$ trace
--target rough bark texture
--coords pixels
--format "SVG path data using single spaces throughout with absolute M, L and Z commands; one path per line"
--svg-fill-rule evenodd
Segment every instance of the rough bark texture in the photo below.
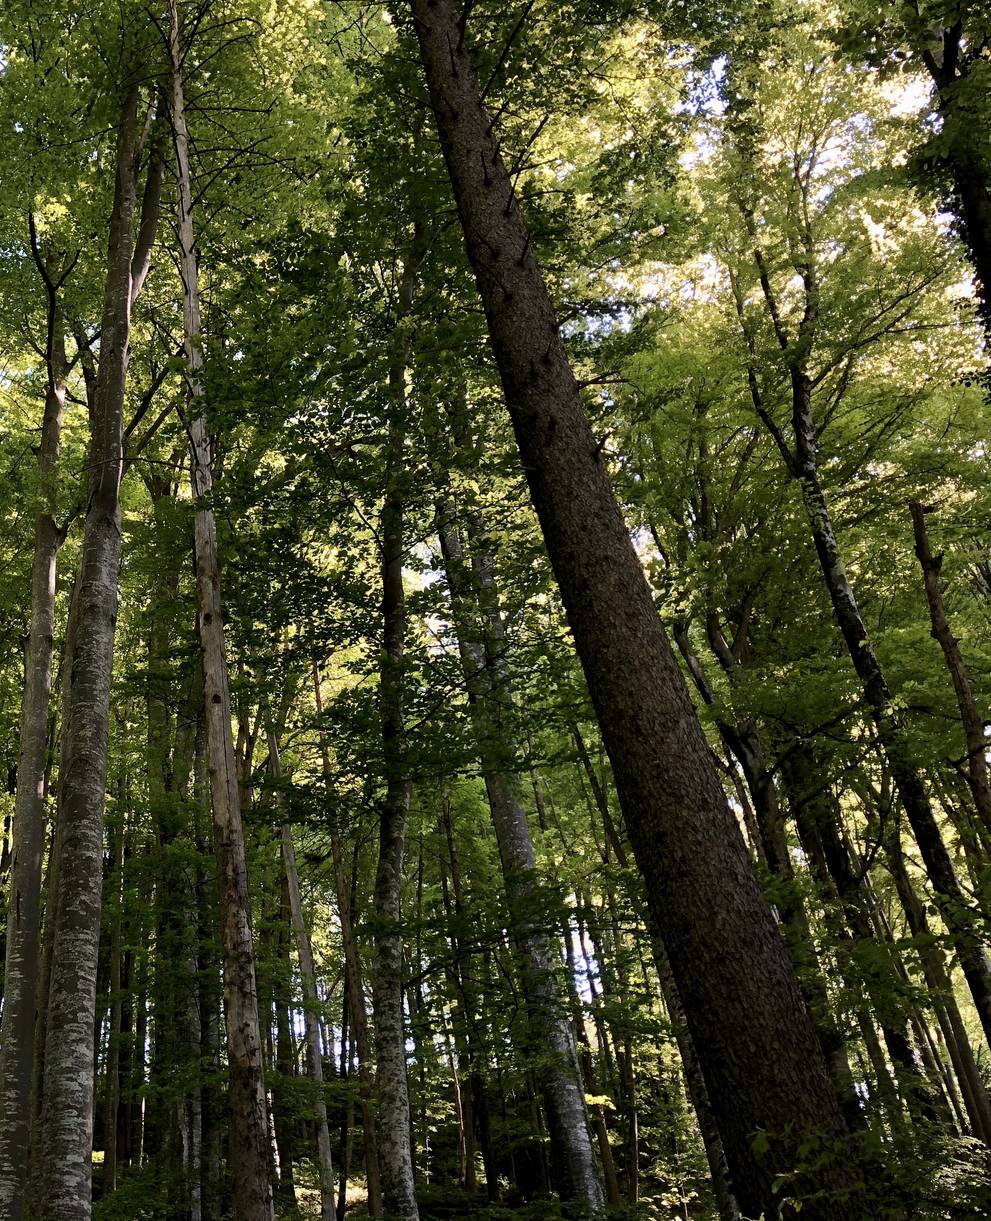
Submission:
M 967 102 L 968 95 L 982 97 L 971 78 L 975 68 L 980 72 L 986 48 L 977 38 L 969 38 L 965 23 L 965 4 L 953 24 L 936 30 L 927 30 L 929 44 L 922 49 L 921 57 L 935 86 L 938 106 L 943 122 L 944 137 L 941 143 L 941 159 L 951 179 L 959 230 L 973 263 L 981 317 L 987 334 L 991 337 L 991 164 L 987 152 L 985 121 Z
M 103 831 L 110 691 L 116 622 L 121 530 L 119 491 L 122 471 L 122 416 L 129 346 L 132 242 L 136 198 L 138 85 L 133 75 L 125 88 L 117 136 L 115 195 L 109 233 L 106 283 L 102 315 L 100 361 L 91 421 L 90 484 L 78 587 L 78 627 L 74 646 L 61 791 L 60 879 L 55 915 L 40 1140 L 41 1189 L 38 1211 L 45 1219 L 88 1219 L 91 1212 L 91 1163 L 93 1108 L 93 1042 L 102 881 Z
M 781 1197 L 771 1189 L 775 1173 L 792 1169 L 794 1140 L 811 1131 L 831 1140 L 843 1129 L 827 1070 L 773 914 L 763 897 L 610 485 L 600 443 L 592 434 L 553 311 L 469 56 L 460 11 L 448 0 L 413 0 L 414 23 L 440 136 L 526 476 L 614 771 L 630 840 L 646 885 L 653 923 L 667 949 L 717 1118 L 743 1211 L 776 1215 Z M 827 1191 L 857 1183 L 856 1167 L 848 1160 L 809 1173 L 807 1185 Z M 850 1216 L 840 1196 L 828 1196 L 806 1206 L 808 1217 Z M 756 1154 L 752 1138 L 759 1128 L 771 1133 L 767 1155 Z
M 510 694 L 503 684 L 497 692 L 484 647 L 488 637 L 490 656 L 504 650 L 504 642 L 491 639 L 491 619 L 487 619 L 488 632 L 479 632 L 479 615 L 454 513 L 452 501 L 438 505 L 438 529 L 452 605 L 452 614 L 470 705 L 470 714 L 499 851 L 510 916 L 510 933 L 516 943 L 532 1041 L 542 1054 L 538 1077 L 545 1100 L 556 1184 L 562 1196 L 595 1215 L 603 1209 L 603 1197 L 594 1159 L 575 1040 L 558 992 L 554 952 L 549 938 L 541 927 L 540 890 L 531 833 L 521 797 L 519 778 L 512 769 L 514 753 L 506 725 L 501 724 L 499 702 L 506 703 Z M 497 605 L 489 613 L 501 622 Z M 475 556 L 488 571 L 487 557 Z
M 176 2 L 170 2 L 171 113 L 177 160 L 179 261 L 183 285 L 187 397 L 190 407 L 191 482 L 194 500 L 198 505 L 194 527 L 198 627 L 201 646 L 208 763 L 221 901 L 221 927 L 231 1120 L 230 1163 L 232 1167 L 234 1214 L 238 1221 L 271 1221 L 274 1217 L 268 1158 L 268 1129 L 254 951 L 237 765 L 231 725 L 231 708 L 221 603 L 220 570 L 214 513 L 206 504 L 212 488 L 212 457 L 207 421 L 202 412 L 202 352 L 192 194 L 181 68 L 182 52 Z
M 862 1125 L 862 1112 L 854 1089 L 846 1046 L 831 1012 L 825 978 L 816 950 L 804 899 L 795 878 L 785 825 L 771 769 L 767 764 L 757 722 L 750 716 L 738 722 L 719 712 L 714 721 L 727 750 L 738 760 L 750 793 L 762 860 L 770 873 L 773 896 L 804 996 L 813 1016 L 819 1041 L 831 1072 L 844 1116 L 851 1129 Z M 701 697 L 708 706 L 715 706 L 715 695 L 689 639 L 687 623 L 680 619 L 674 626 L 674 639 Z M 725 640 L 712 612 L 707 615 L 706 631 L 711 649 L 732 682 L 741 662 L 735 650 Z

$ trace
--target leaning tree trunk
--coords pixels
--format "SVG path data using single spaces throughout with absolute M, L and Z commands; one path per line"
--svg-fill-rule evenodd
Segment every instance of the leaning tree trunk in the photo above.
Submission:
M 549 936 L 539 927 L 540 893 L 534 849 L 505 726 L 501 725 L 496 701 L 507 702 L 510 696 L 504 685 L 494 691 L 492 671 L 487 665 L 478 609 L 454 514 L 453 501 L 438 504 L 437 524 L 451 600 L 452 614 L 470 705 L 470 714 L 502 867 L 510 918 L 510 932 L 517 947 L 532 1042 L 541 1055 L 537 1073 L 546 1106 L 554 1171 L 562 1198 L 578 1202 L 589 1213 L 601 1212 L 603 1199 L 593 1153 L 576 1046 L 557 985 L 554 956 Z
M 198 624 L 202 654 L 207 747 L 221 903 L 221 922 L 231 1121 L 230 1165 L 232 1169 L 234 1214 L 238 1221 L 271 1221 L 274 1217 L 268 1153 L 268 1128 L 253 938 L 237 764 L 231 726 L 230 686 L 227 670 L 215 518 L 207 503 L 212 487 L 212 455 L 200 377 L 203 359 L 188 139 L 181 68 L 183 60 L 176 0 L 170 0 L 171 112 L 177 167 L 179 260 L 183 289 L 187 398 L 190 410 L 191 484 L 197 508 L 194 531 Z
M 106 281 L 101 326 L 101 354 L 91 421 L 90 482 L 79 577 L 79 615 L 65 733 L 65 769 L 60 781 L 63 825 L 61 830 L 59 890 L 56 902 L 40 1137 L 40 1216 L 71 1220 L 91 1217 L 93 1095 L 93 1037 L 102 886 L 103 832 L 110 698 L 121 542 L 120 485 L 123 464 L 122 421 L 130 332 L 131 267 L 138 153 L 138 72 L 133 70 L 124 89 L 117 137 L 115 193 L 109 233 Z
M 643 873 L 654 926 L 667 948 L 744 1212 L 777 1214 L 781 1201 L 774 1175 L 792 1171 L 797 1144 L 813 1132 L 828 1140 L 844 1132 L 837 1101 L 783 941 L 758 883 L 611 487 L 603 456 L 604 441 L 593 436 L 545 286 L 465 41 L 463 14 L 451 0 L 411 0 L 414 24 L 442 144 L 527 480 L 611 761 L 634 854 Z M 796 1187 L 827 1193 L 805 1206 L 807 1216 L 847 1217 L 851 1208 L 829 1192 L 857 1183 L 856 1161 L 849 1157 L 810 1171 Z M 765 1155 L 754 1149 L 757 1130 L 769 1133 Z
M 888 682 L 862 617 L 842 559 L 831 515 L 819 478 L 817 459 L 817 436 L 812 409 L 812 384 L 807 375 L 797 370 L 792 372 L 795 454 L 790 464 L 793 477 L 798 481 L 819 563 L 836 619 L 856 673 L 861 681 L 865 702 L 870 709 L 879 742 L 937 898 L 940 913 L 955 944 L 986 1037 L 991 1044 L 991 968 L 974 913 L 961 888 L 921 775 L 912 757 L 907 732 L 897 712 Z
M 968 773 L 977 813 L 986 832 L 991 833 L 991 787 L 986 756 L 987 744 L 984 733 L 984 719 L 978 707 L 958 640 L 954 636 L 946 614 L 941 577 L 943 554 L 933 555 L 924 516 L 930 510 L 917 501 L 910 501 L 909 508 L 913 524 L 916 554 L 922 570 L 933 638 L 938 642 L 953 684 L 966 744 Z

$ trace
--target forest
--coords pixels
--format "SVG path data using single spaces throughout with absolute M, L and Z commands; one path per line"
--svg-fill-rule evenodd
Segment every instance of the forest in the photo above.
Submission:
M 4 0 L 0 34 L 0 1221 L 555 1221 L 882 1221 L 991 1217 L 991 8 L 977 0 Z

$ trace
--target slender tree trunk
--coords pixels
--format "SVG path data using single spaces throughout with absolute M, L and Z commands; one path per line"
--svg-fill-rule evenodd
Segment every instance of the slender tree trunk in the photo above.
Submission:
M 251 926 L 246 859 L 237 766 L 231 724 L 231 708 L 221 603 L 220 570 L 214 514 L 207 502 L 212 488 L 212 455 L 207 421 L 203 411 L 201 372 L 203 362 L 189 149 L 181 68 L 183 56 L 176 0 L 170 0 L 171 113 L 177 168 L 179 257 L 183 288 L 187 399 L 190 409 L 191 483 L 197 509 L 194 528 L 198 624 L 202 654 L 208 756 L 215 838 L 220 884 L 225 1009 L 230 1083 L 231 1131 L 230 1161 L 233 1171 L 234 1214 L 238 1221 L 272 1221 L 274 1216 L 268 1157 L 268 1132 L 254 948 Z
M 974 912 L 963 894 L 928 795 L 911 753 L 906 731 L 896 711 L 890 689 L 863 620 L 839 550 L 829 509 L 819 480 L 816 459 L 816 437 L 811 404 L 811 384 L 804 374 L 795 373 L 793 422 L 797 451 L 792 471 L 800 484 L 815 547 L 837 621 L 855 670 L 862 683 L 865 700 L 871 711 L 878 737 L 936 895 L 941 915 L 954 941 L 986 1037 L 991 1043 L 991 965 L 976 925 Z
M 599 1103 L 590 1106 L 590 1114 L 603 1170 L 606 1203 L 611 1206 L 619 1204 L 622 1200 L 610 1142 L 604 1107 Z M 575 987 L 570 987 L 568 996 L 575 1039 L 580 1052 L 585 1086 L 590 1089 L 595 1080 L 594 1066 L 580 997 Z M 576 980 L 576 970 L 573 932 L 570 921 L 566 919 L 563 931 L 566 961 L 570 980 Z
M 193 788 L 194 827 L 198 849 L 196 884 L 199 901 L 198 921 L 199 969 L 198 1007 L 199 1011 L 200 1059 L 208 1076 L 202 1088 L 202 1145 L 201 1200 L 203 1221 L 220 1221 L 222 1211 L 221 1141 L 225 1115 L 220 1078 L 220 974 L 215 953 L 215 913 L 219 906 L 216 895 L 216 880 L 210 867 L 209 827 L 211 822 L 205 716 L 201 706 L 197 710 L 194 746 Z
M 296 1191 L 294 1160 L 295 1115 L 291 1097 L 294 1057 L 292 1044 L 290 1003 L 291 995 L 291 914 L 289 910 L 288 883 L 283 860 L 283 870 L 274 880 L 279 897 L 273 902 L 271 922 L 270 988 L 272 1005 L 275 1012 L 275 1044 L 270 1063 L 274 1070 L 272 1086 L 272 1123 L 278 1170 L 275 1198 L 277 1212 L 292 1217 L 298 1217 L 299 1209 Z M 266 988 L 260 983 L 260 992 L 264 998 Z
M 793 1152 L 807 1132 L 838 1137 L 844 1130 L 832 1085 L 782 939 L 758 883 L 615 498 L 605 466 L 602 443 L 593 436 L 549 299 L 466 45 L 462 14 L 451 0 L 414 0 L 411 5 L 429 92 L 526 475 L 614 772 L 630 840 L 645 882 L 653 921 L 667 948 L 744 1212 L 776 1214 L 782 1201 L 773 1187 L 776 1174 L 794 1167 Z M 859 1180 L 852 1156 L 810 1172 L 805 1183 L 813 1191 L 848 1188 Z M 811 1217 L 844 1217 L 851 1208 L 828 1194 L 804 1206 Z M 759 1128 L 771 1134 L 767 1154 L 756 1152 L 753 1138 Z
M 321 1221 L 335 1221 L 334 1180 L 326 1103 L 323 1092 L 323 1064 L 319 1028 L 319 1006 L 314 965 L 309 936 L 303 916 L 301 895 L 291 825 L 283 822 L 281 831 L 282 853 L 288 891 L 289 907 L 302 980 L 304 1019 L 308 1071 L 316 1093 L 313 1110 L 317 1133 L 317 1158 L 320 1175 Z M 282 775 L 279 745 L 274 732 L 268 731 L 269 764 L 277 781 Z
M 854 1129 L 862 1124 L 863 1116 L 853 1085 L 847 1049 L 830 1009 L 826 982 L 815 947 L 808 914 L 796 876 L 789 848 L 785 822 L 771 770 L 767 765 L 761 737 L 753 717 L 738 722 L 716 713 L 716 726 L 725 747 L 738 761 L 751 796 L 761 859 L 771 876 L 775 901 L 788 945 L 847 1124 Z M 714 707 L 717 700 L 700 661 L 691 646 L 687 623 L 680 619 L 674 627 L 674 639 L 704 704 Z M 713 614 L 707 615 L 706 634 L 712 652 L 732 682 L 740 666 L 739 659 L 723 638 Z
M 380 518 L 383 638 L 380 674 L 380 714 L 386 787 L 380 810 L 379 856 L 373 897 L 376 922 L 373 987 L 378 1095 L 378 1145 L 385 1212 L 401 1221 L 419 1221 L 413 1170 L 403 1006 L 401 900 L 406 827 L 412 786 L 405 757 L 404 684 L 406 613 L 403 583 L 404 527 L 404 454 L 407 408 L 405 386 L 409 342 L 401 337 L 399 329 L 412 307 L 417 262 L 410 248 L 401 279 L 389 374 L 390 406 L 385 496 Z
M 374 1088 L 372 1074 L 372 1055 L 362 969 L 353 930 L 354 894 L 348 883 L 336 810 L 331 819 L 330 833 L 336 895 L 346 973 L 349 1008 L 358 1061 L 359 1094 L 361 1107 L 363 1146 L 366 1170 L 367 1206 L 371 1218 L 381 1217 L 383 1209 L 374 1103 Z M 324 713 L 318 669 L 314 662 L 313 671 L 316 710 L 319 718 Z M 329 786 L 331 780 L 330 759 L 322 733 L 320 739 L 323 776 Z
M 41 1168 L 40 1213 L 46 1218 L 89 1219 L 91 1211 L 93 1085 L 92 1045 L 101 902 L 103 831 L 110 689 L 116 619 L 121 530 L 119 490 L 122 470 L 122 421 L 130 329 L 131 263 L 136 192 L 138 81 L 134 71 L 125 86 L 118 129 L 114 205 L 111 217 L 101 335 L 101 352 L 91 428 L 90 466 L 92 471 L 79 577 L 79 620 L 74 653 L 70 703 L 64 731 L 66 768 L 60 782 L 64 823 L 61 838 L 59 890 L 55 920 L 40 1142 Z
M 464 927 L 465 907 L 459 859 L 455 841 L 449 796 L 445 795 L 442 806 L 441 823 L 447 845 L 451 880 L 449 893 L 446 870 L 441 868 L 442 894 L 448 921 L 452 922 L 451 899 L 453 895 L 453 916 L 457 921 L 450 935 L 453 953 L 450 975 L 452 990 L 458 1001 L 462 1019 L 455 1024 L 454 1036 L 462 1071 L 465 1124 L 465 1164 L 463 1185 L 466 1192 L 473 1195 L 477 1190 L 475 1165 L 476 1135 L 477 1130 L 482 1153 L 489 1200 L 497 1197 L 497 1181 L 488 1132 L 488 1115 L 484 1081 L 480 1069 L 480 1055 L 476 997 L 470 979 L 470 954 L 466 951 L 460 929 Z
M 539 1079 L 546 1106 L 556 1177 L 562 1197 L 577 1202 L 589 1213 L 601 1212 L 603 1199 L 592 1149 L 576 1046 L 557 987 L 555 957 L 549 937 L 540 928 L 540 889 L 532 840 L 517 775 L 511 770 L 513 750 L 495 703 L 510 699 L 505 684 L 496 693 L 479 628 L 479 612 L 473 608 L 472 586 L 451 501 L 438 506 L 437 519 L 460 655 L 470 702 L 470 713 L 500 855 L 509 908 L 511 934 L 518 948 L 521 974 L 533 1044 L 540 1049 Z
M 991 785 L 986 757 L 987 745 L 984 733 L 984 719 L 978 708 L 958 640 L 954 637 L 946 614 L 941 579 L 943 556 L 932 554 L 925 520 L 926 508 L 917 501 L 911 501 L 909 507 L 913 524 L 916 554 L 922 569 L 933 637 L 939 644 L 953 683 L 967 750 L 967 763 L 970 782 L 977 813 L 986 832 L 991 833 Z
M 941 950 L 933 941 L 925 908 L 915 891 L 906 869 L 897 831 L 893 830 L 886 839 L 887 859 L 912 937 L 919 941 L 918 951 L 927 985 L 959 1083 L 974 1135 L 991 1145 L 991 1101 L 976 1061 L 970 1039 L 958 1008 L 952 984 Z
M 112 831 L 112 868 L 111 877 L 114 901 L 110 942 L 110 986 L 111 1017 L 108 1035 L 104 1114 L 104 1156 L 101 1189 L 104 1197 L 117 1190 L 118 1158 L 118 1113 L 120 1097 L 120 1048 L 122 1033 L 123 999 L 122 990 L 122 918 L 124 859 L 124 849 L 126 834 L 123 800 L 119 800 L 117 824 Z M 121 781 L 121 799 L 125 787 Z
M 791 806 L 800 837 L 813 869 L 819 868 L 819 883 L 833 886 L 842 908 L 851 939 L 839 947 L 841 961 L 852 957 L 856 964 L 854 973 L 862 979 L 879 1025 L 905 1103 L 926 1109 L 931 1099 L 927 1101 L 922 1068 L 911 1042 L 906 1013 L 891 988 L 890 974 L 897 974 L 896 946 L 879 943 L 874 935 L 869 912 L 864 906 L 863 880 L 855 870 L 839 828 L 840 811 L 834 798 L 818 771 L 809 745 L 798 744 L 790 750 L 782 771 L 791 794 Z
M 353 1095 L 349 1091 L 341 1123 L 340 1158 L 339 1182 L 336 1209 L 336 1221 L 345 1221 L 347 1202 L 347 1188 L 350 1170 L 353 1139 L 354 1111 Z M 350 1002 L 348 996 L 348 985 L 346 977 L 343 992 L 340 1068 L 339 1076 L 341 1081 L 347 1085 L 352 1075 L 354 1066 L 355 1044 L 353 1034 L 349 1031 Z
M 36 514 L 29 634 L 25 652 L 25 669 L 11 854 L 12 862 L 7 916 L 2 1026 L 0 1033 L 0 1149 L 0 1213 L 13 1221 L 21 1221 L 28 1152 L 39 958 L 40 909 L 45 822 L 44 805 L 53 655 L 57 557 L 61 539 L 55 519 L 57 470 L 68 371 L 57 292 L 50 271 L 38 255 L 48 294 L 47 391 L 37 460 L 43 500 Z

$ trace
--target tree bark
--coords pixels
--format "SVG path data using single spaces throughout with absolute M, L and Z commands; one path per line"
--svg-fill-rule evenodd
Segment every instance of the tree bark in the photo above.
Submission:
M 372 1074 L 372 1056 L 362 970 L 353 928 L 354 893 L 348 885 L 337 811 L 332 814 L 330 832 L 335 888 L 345 966 L 349 1009 L 358 1063 L 359 1094 L 362 1118 L 362 1132 L 366 1173 L 367 1206 L 370 1217 L 379 1218 L 383 1211 L 374 1102 L 374 1086 Z M 323 775 L 329 786 L 331 779 L 330 760 L 325 741 L 321 733 L 321 758 Z M 317 716 L 322 716 L 323 708 L 318 669 L 314 662 L 313 672 Z
M 878 737 L 936 895 L 940 913 L 954 941 L 986 1037 L 991 1043 L 991 965 L 976 925 L 975 915 L 961 888 L 921 776 L 912 758 L 906 731 L 895 708 L 892 694 L 863 620 L 841 556 L 830 513 L 818 475 L 816 456 L 817 443 L 811 403 L 811 384 L 805 374 L 795 373 L 793 421 L 796 443 L 793 474 L 800 484 L 814 544 L 836 619 L 855 670 L 862 683 L 865 701 L 870 709 Z
M 234 1214 L 238 1221 L 274 1221 L 268 1157 L 268 1130 L 255 962 L 237 765 L 231 725 L 231 706 L 221 602 L 220 571 L 214 513 L 207 503 L 213 484 L 211 443 L 203 405 L 201 374 L 203 362 L 189 149 L 182 75 L 183 53 L 176 0 L 169 0 L 170 101 L 177 170 L 179 259 L 183 290 L 187 401 L 190 411 L 190 461 L 192 492 L 197 506 L 194 529 L 198 625 L 202 655 L 208 762 L 220 887 L 225 1009 L 230 1086 L 231 1130 L 230 1162 L 233 1172 Z
M 317 1158 L 320 1177 L 321 1221 L 334 1221 L 336 1214 L 334 1194 L 335 1188 L 326 1102 L 323 1091 L 323 1063 L 319 1029 L 319 1003 L 316 985 L 316 976 L 308 931 L 305 925 L 291 825 L 284 821 L 281 831 L 282 853 L 288 891 L 290 913 L 299 962 L 303 993 L 305 1034 L 308 1072 L 316 1090 L 313 1112 L 317 1133 Z M 269 729 L 268 742 L 270 767 L 277 781 L 282 775 L 279 745 L 274 733 Z
M 916 555 L 922 569 L 933 637 L 939 644 L 954 687 L 967 750 L 967 765 L 974 800 L 978 815 L 986 831 L 991 834 L 991 787 L 986 756 L 987 744 L 984 733 L 984 719 L 979 711 L 959 644 L 952 632 L 946 613 L 941 578 L 943 556 L 932 554 L 925 519 L 927 509 L 917 501 L 910 501 L 909 508 L 913 524 Z
M 437 523 L 451 601 L 452 615 L 469 701 L 470 716 L 500 856 L 510 918 L 510 933 L 518 949 L 521 979 L 526 1000 L 533 1044 L 541 1052 L 538 1076 L 546 1106 L 555 1176 L 562 1197 L 597 1215 L 603 1209 L 603 1198 L 592 1149 L 576 1046 L 560 996 L 555 973 L 555 959 L 550 940 L 540 927 L 540 889 L 530 828 L 522 801 L 518 776 L 511 770 L 513 750 L 495 701 L 505 704 L 511 698 L 505 683 L 496 692 L 484 642 L 491 634 L 480 628 L 480 608 L 476 604 L 451 500 L 438 504 Z M 489 656 L 503 645 L 489 638 Z M 489 612 L 499 618 L 497 605 Z M 481 561 L 487 566 L 487 557 L 475 556 Z
M 404 533 L 404 449 L 407 431 L 405 382 L 410 340 L 400 330 L 411 309 L 416 280 L 418 236 L 415 232 L 400 280 L 389 370 L 390 406 L 385 478 L 386 490 L 380 517 L 383 642 L 381 658 L 379 707 L 386 789 L 380 808 L 379 853 L 374 894 L 376 924 L 373 984 L 378 1098 L 378 1145 L 385 1212 L 401 1221 L 419 1221 L 413 1170 L 403 1006 L 401 900 L 406 827 L 412 788 L 405 756 L 404 687 L 406 612 L 403 579 Z
M 828 1141 L 844 1131 L 831 1082 L 784 945 L 759 886 L 611 487 L 603 458 L 603 442 L 593 437 L 545 286 L 466 46 L 462 14 L 450 0 L 413 0 L 411 7 L 430 97 L 526 476 L 610 758 L 633 850 L 645 882 L 653 922 L 669 954 L 744 1212 L 777 1214 L 782 1200 L 772 1187 L 776 1173 L 793 1169 L 792 1154 L 804 1135 L 814 1131 Z M 828 1193 L 806 1205 L 807 1216 L 851 1216 L 839 1192 L 859 1181 L 855 1161 L 849 1157 L 808 1173 L 806 1186 Z M 768 1153 L 759 1155 L 752 1140 L 759 1129 L 770 1133 Z
M 59 892 L 56 905 L 40 1138 L 41 1180 L 39 1210 L 45 1218 L 86 1221 L 91 1213 L 93 1084 L 92 1046 L 101 904 L 103 829 L 110 697 L 121 541 L 120 486 L 123 459 L 122 418 L 130 333 L 131 259 L 136 198 L 138 73 L 132 70 L 124 87 L 117 136 L 115 193 L 109 233 L 106 282 L 101 327 L 101 353 L 91 421 L 90 482 L 79 578 L 79 619 L 73 659 L 70 700 L 65 728 L 65 770 L 61 778 L 63 827 L 61 835 Z
M 930 45 L 922 49 L 921 58 L 935 86 L 944 135 L 941 144 L 941 158 L 951 177 L 960 235 L 968 251 L 974 268 L 979 310 L 987 335 L 991 336 L 991 166 L 978 134 L 985 125 L 983 117 L 968 108 L 966 102 L 974 68 L 984 57 L 975 37 L 971 46 L 965 24 L 963 7 L 952 25 L 937 29 L 941 45 L 935 52 Z M 985 96 L 978 88 L 976 96 Z
M 25 671 L 11 851 L 11 874 L 7 915 L 2 1027 L 0 1031 L 0 1112 L 5 1117 L 0 1127 L 0 1213 L 14 1221 L 21 1221 L 28 1154 L 37 995 L 43 847 L 45 835 L 44 803 L 53 658 L 57 555 L 62 541 L 56 521 L 57 471 L 68 370 L 57 288 L 41 254 L 36 255 L 47 288 L 47 387 L 38 458 L 41 503 L 36 514 L 29 632 L 25 655 Z

